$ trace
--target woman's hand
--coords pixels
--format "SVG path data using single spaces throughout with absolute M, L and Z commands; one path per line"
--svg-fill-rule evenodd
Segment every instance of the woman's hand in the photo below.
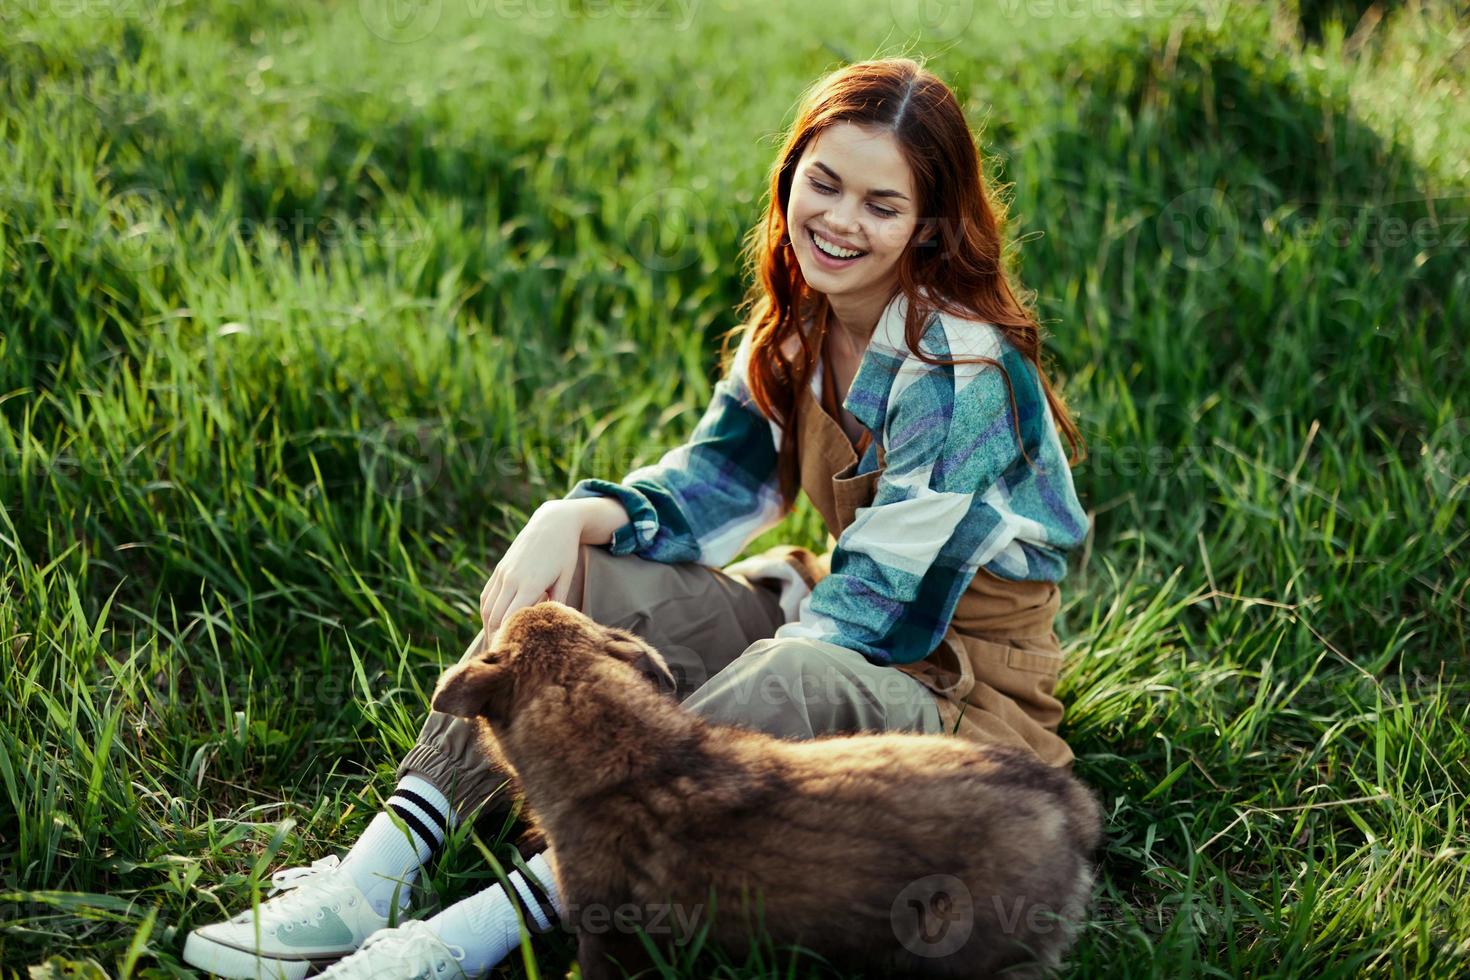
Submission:
M 517 610 L 548 598 L 560 602 L 565 602 L 578 558 L 584 526 L 585 509 L 563 506 L 573 501 L 553 500 L 541 505 L 533 514 L 494 569 L 481 594 L 480 609 L 487 636 L 495 631 L 504 619 Z

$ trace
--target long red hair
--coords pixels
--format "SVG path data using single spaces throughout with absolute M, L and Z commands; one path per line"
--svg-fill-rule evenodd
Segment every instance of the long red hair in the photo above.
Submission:
M 750 387 L 761 412 L 790 435 L 794 428 L 796 395 L 806 387 L 823 344 L 831 307 L 825 296 L 806 285 L 791 244 L 786 217 L 795 168 L 806 147 L 825 129 L 840 120 L 885 129 L 893 133 L 913 173 L 920 217 L 913 241 L 897 261 L 898 289 L 906 295 L 905 342 L 914 355 L 929 364 L 989 363 L 1002 370 L 1016 419 L 1014 392 L 1000 365 L 991 358 L 940 359 L 918 348 L 926 322 L 935 310 L 994 324 L 1014 348 L 1034 365 L 1057 426 L 1071 447 L 1070 465 L 1086 457 L 1084 442 L 1064 403 L 1049 382 L 1041 364 L 1041 331 L 1035 315 L 1012 288 L 1003 261 L 1003 213 L 990 199 L 975 142 L 957 99 L 943 82 L 911 58 L 895 58 L 854 63 L 820 78 L 804 95 L 796 119 L 773 166 L 765 217 L 746 235 L 741 264 L 751 284 L 739 308 L 743 323 L 726 335 L 722 360 L 729 357 L 730 343 L 747 329 L 751 330 Z M 799 485 L 795 438 L 784 438 L 778 465 L 783 506 L 793 508 Z M 794 334 L 802 349 L 794 362 L 780 348 Z M 816 327 L 809 338 L 799 327 L 809 316 Z M 1022 441 L 1017 417 L 1015 427 L 1018 444 Z

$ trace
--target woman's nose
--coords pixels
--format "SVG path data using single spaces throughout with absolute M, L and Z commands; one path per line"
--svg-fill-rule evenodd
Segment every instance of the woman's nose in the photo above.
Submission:
M 857 211 L 855 206 L 844 201 L 834 205 L 828 216 L 828 223 L 835 234 L 850 234 L 856 231 L 858 226 Z

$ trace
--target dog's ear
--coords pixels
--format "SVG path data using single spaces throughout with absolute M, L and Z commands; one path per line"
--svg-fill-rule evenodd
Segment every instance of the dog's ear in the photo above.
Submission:
M 608 654 L 629 664 L 649 678 L 658 691 L 672 694 L 678 689 L 674 676 L 663 656 L 646 641 L 629 631 L 620 628 L 604 627 L 605 637 L 604 648 Z
M 509 664 L 504 660 L 474 659 L 450 669 L 439 680 L 431 704 L 433 710 L 462 717 L 472 718 L 482 715 L 493 720 L 501 719 L 508 708 L 511 679 Z

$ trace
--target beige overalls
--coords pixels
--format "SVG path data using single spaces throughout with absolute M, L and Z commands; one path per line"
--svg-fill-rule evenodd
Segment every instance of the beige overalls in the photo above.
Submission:
M 855 651 L 816 639 L 772 637 L 784 621 L 781 575 L 761 575 L 760 569 L 793 569 L 808 589 L 830 571 L 831 548 L 860 507 L 870 505 L 885 456 L 879 446 L 877 471 L 853 476 L 868 435 L 855 447 L 838 422 L 836 406 L 823 407 L 805 387 L 796 407 L 801 487 L 827 525 L 829 551 L 818 557 L 806 549 L 783 544 L 731 566 L 749 570 L 732 574 L 693 562 L 666 564 L 633 555 L 613 556 L 604 546 L 582 545 L 566 601 L 602 624 L 627 628 L 649 641 L 668 660 L 682 705 L 713 722 L 742 725 L 790 739 L 859 730 L 948 732 L 978 741 L 1024 747 L 1052 766 L 1071 766 L 1072 751 L 1056 733 L 1063 706 L 1052 694 L 1063 657 L 1051 625 L 1060 601 L 1055 582 L 1005 580 L 981 569 L 960 599 L 943 643 L 926 660 L 896 667 L 874 664 Z M 401 762 L 398 773 L 419 772 L 449 795 L 459 814 L 469 814 L 503 784 L 504 776 L 485 756 L 468 721 L 431 711 L 415 746 Z M 463 656 L 472 657 L 486 638 L 482 629 Z

